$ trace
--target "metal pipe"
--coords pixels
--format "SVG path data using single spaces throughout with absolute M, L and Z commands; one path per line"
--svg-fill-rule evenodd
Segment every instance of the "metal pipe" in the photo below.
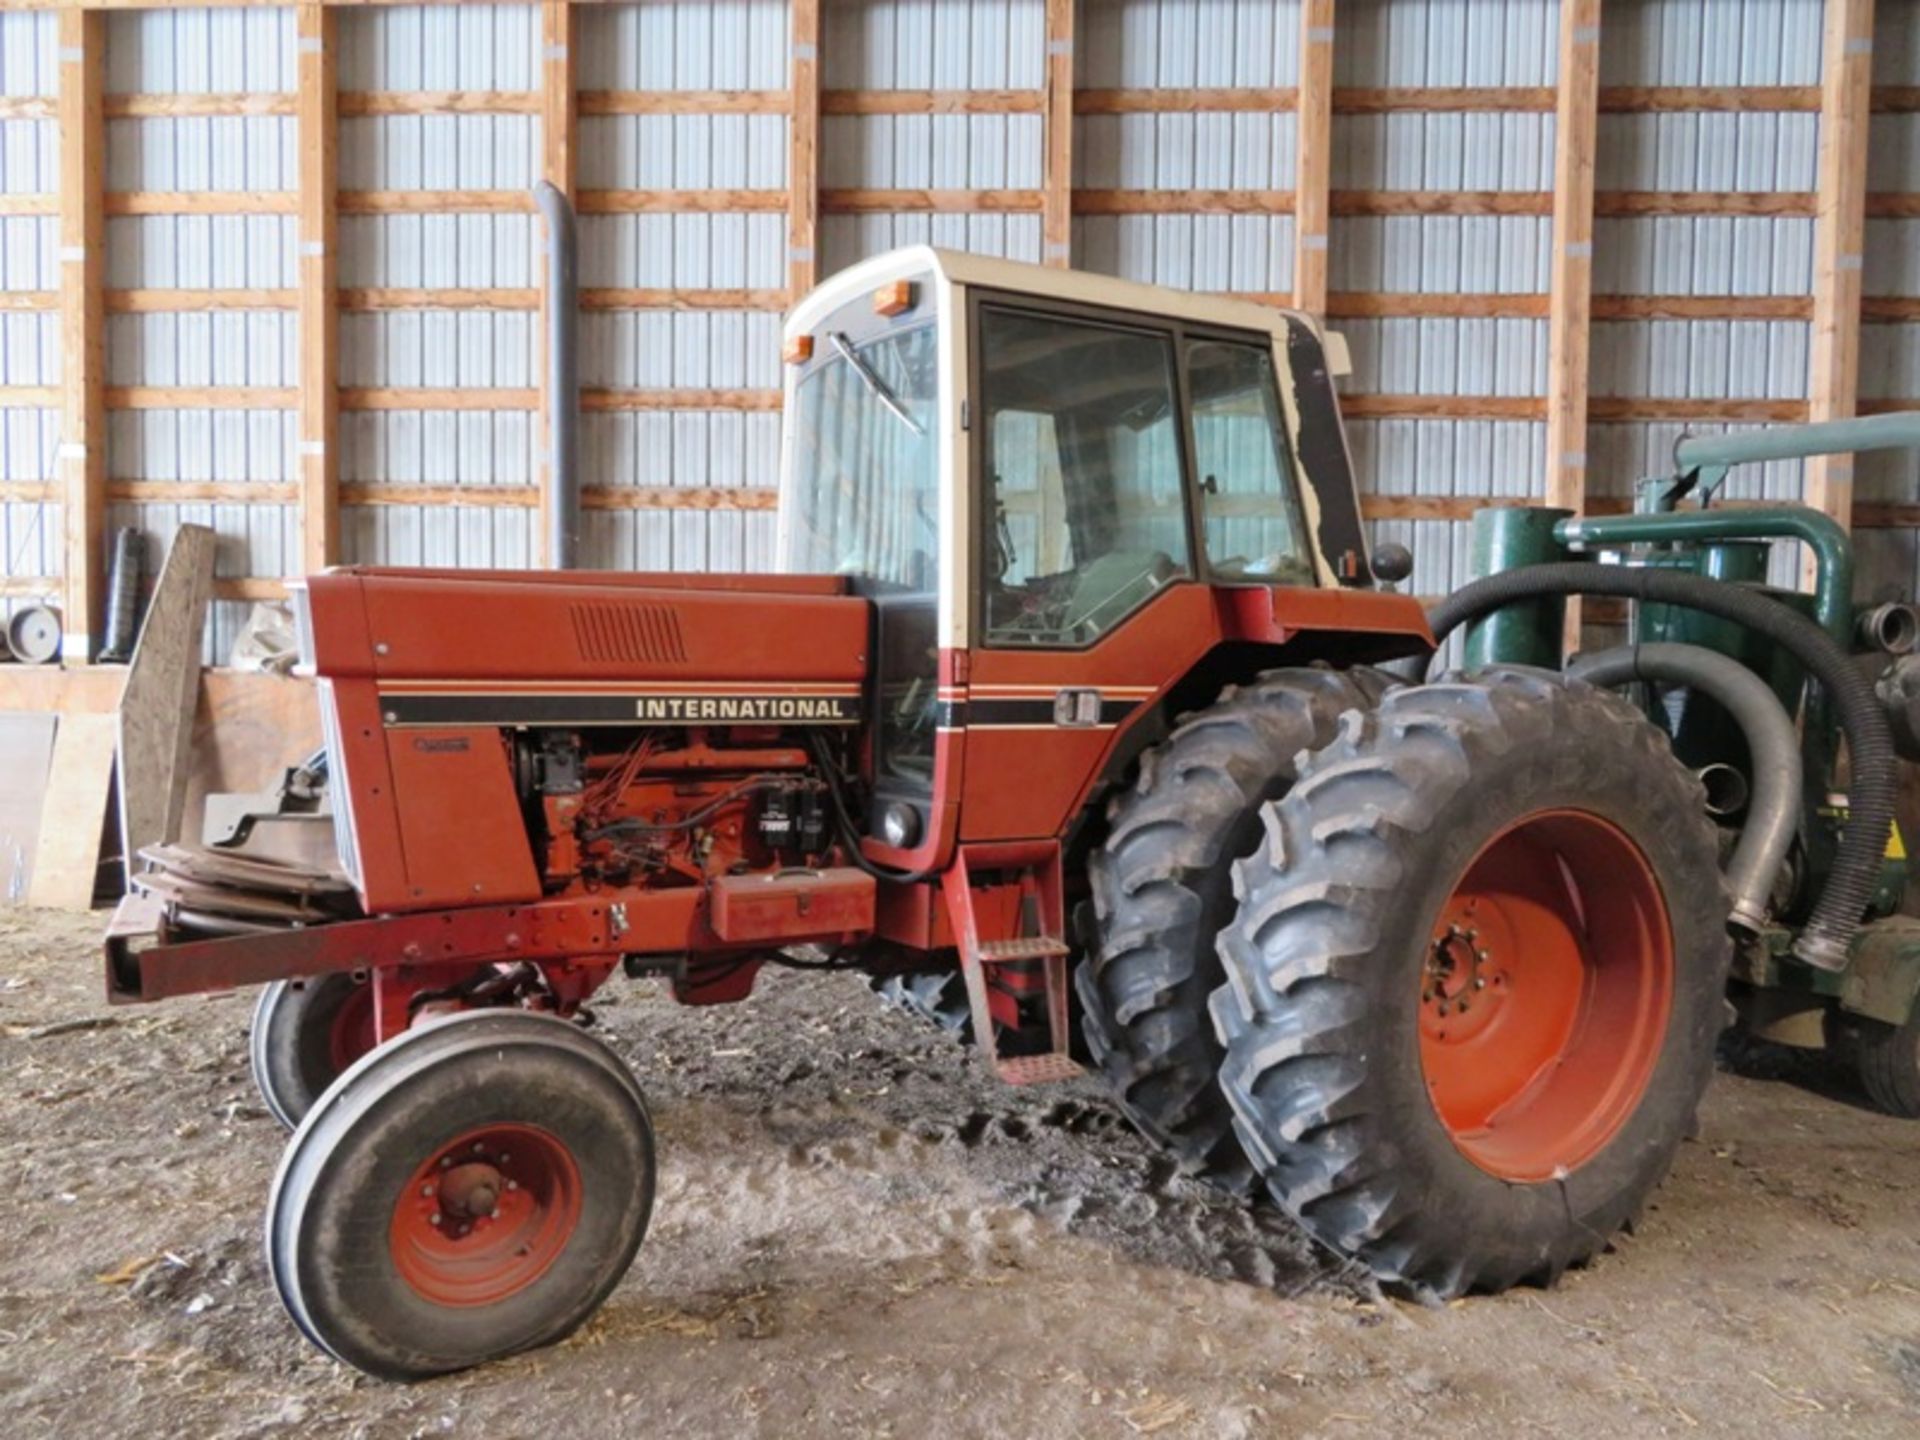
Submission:
M 1815 615 L 1823 629 L 1843 648 L 1851 643 L 1854 623 L 1852 606 L 1853 556 L 1848 532 L 1833 519 L 1810 508 L 1795 506 L 1763 509 L 1723 508 L 1566 519 L 1555 527 L 1555 538 L 1567 546 L 1595 549 L 1646 543 L 1698 544 L 1735 539 L 1797 538 L 1808 546 L 1816 558 Z
M 1920 448 L 1920 410 L 1822 422 L 1775 426 L 1739 432 L 1683 436 L 1674 449 L 1676 469 L 1681 479 L 1727 469 L 1738 464 L 1907 447 Z
M 123 662 L 130 657 L 136 635 L 138 606 L 144 548 L 141 532 L 136 527 L 123 527 L 116 532 L 114 557 L 109 582 L 105 643 L 98 658 L 103 662 Z
M 1803 772 L 1798 738 L 1793 721 L 1766 682 L 1736 659 L 1698 646 L 1660 643 L 1616 648 L 1576 658 L 1565 670 L 1570 678 L 1609 688 L 1645 680 L 1688 685 L 1713 698 L 1726 709 L 1746 737 L 1753 768 L 1748 816 L 1725 872 L 1734 899 L 1730 921 L 1755 934 L 1764 927 L 1772 887 L 1796 833 Z
M 555 569 L 572 569 L 578 565 L 581 523 L 581 486 L 579 468 L 578 288 L 576 227 L 573 207 L 564 192 L 544 180 L 534 189 L 534 197 L 545 219 L 548 267 L 546 314 L 547 405 L 549 497 L 548 564 Z

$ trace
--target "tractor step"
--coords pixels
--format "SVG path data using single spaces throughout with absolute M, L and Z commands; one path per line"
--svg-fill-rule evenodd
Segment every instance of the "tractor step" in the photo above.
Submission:
M 1066 1054 L 1047 1054 L 999 1058 L 996 1064 L 996 1072 L 1002 1081 L 1011 1085 L 1028 1085 L 1068 1081 L 1080 1078 L 1085 1073 L 1083 1068 Z
M 1070 1057 L 1067 963 L 1072 948 L 1060 937 L 1066 932 L 1060 848 L 1056 841 L 1022 843 L 963 846 L 942 881 L 943 896 L 961 960 L 976 1043 L 1000 1079 L 1009 1084 L 1023 1085 L 1073 1079 L 1083 1072 Z M 994 1005 L 997 997 L 988 985 L 987 974 L 993 966 L 1038 961 L 1039 992 L 1044 998 L 1048 1051 L 1038 1055 L 1005 1056 L 1000 1053 Z M 1024 932 L 983 937 L 975 883 L 986 893 L 999 892 L 997 927 Z
M 1037 959 L 1064 957 L 1070 954 L 1070 947 L 1058 938 L 1045 935 L 981 942 L 978 947 L 978 959 L 983 964 L 995 964 Z

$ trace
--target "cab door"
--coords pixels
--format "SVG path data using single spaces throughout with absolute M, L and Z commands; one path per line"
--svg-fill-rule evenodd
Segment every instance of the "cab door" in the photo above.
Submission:
M 1067 823 L 1121 730 L 1233 629 L 1227 587 L 1313 586 L 1317 581 L 1279 399 L 1271 334 L 1218 331 L 1083 308 L 979 297 L 974 303 L 974 568 L 961 837 L 970 840 L 1029 838 L 1057 833 Z

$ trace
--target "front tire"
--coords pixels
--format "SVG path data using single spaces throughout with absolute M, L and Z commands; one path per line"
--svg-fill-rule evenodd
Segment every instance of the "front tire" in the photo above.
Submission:
M 1899 1026 L 1863 1018 L 1850 1021 L 1847 1056 L 1870 1102 L 1884 1114 L 1906 1119 L 1920 1118 L 1920 1007 Z
M 1378 671 L 1305 668 L 1269 671 L 1248 685 L 1228 688 L 1213 705 L 1186 717 L 1165 741 L 1142 757 L 1137 784 L 1111 802 L 1109 835 L 1090 865 L 1097 940 L 1076 974 L 1086 1045 L 1109 1090 L 1137 1127 L 1195 1172 L 1233 1191 L 1247 1188 L 1252 1174 L 1232 1133 L 1232 1115 L 1215 1081 L 1223 1054 L 1205 1012 L 1208 998 L 1223 979 L 1215 939 L 1234 911 L 1231 865 L 1254 848 L 1260 835 L 1259 807 L 1292 784 L 1302 754 L 1328 742 L 1343 714 L 1371 707 L 1393 681 Z
M 653 1130 L 641 1092 L 627 1069 L 602 1043 L 560 1018 L 520 1011 L 474 1011 L 447 1017 L 407 1032 L 361 1059 L 320 1098 L 290 1142 L 268 1200 L 267 1253 L 272 1277 L 292 1318 L 312 1342 L 341 1361 L 383 1379 L 415 1379 L 458 1370 L 565 1338 L 594 1312 L 626 1272 L 647 1230 L 655 1182 Z
M 1220 941 L 1228 980 L 1211 1004 L 1228 1055 L 1220 1077 L 1242 1143 L 1275 1199 L 1324 1243 L 1417 1292 L 1440 1297 L 1556 1279 L 1630 1224 L 1671 1164 L 1710 1076 L 1730 948 L 1715 836 L 1700 786 L 1641 715 L 1620 698 L 1540 672 L 1510 669 L 1398 691 L 1343 722 L 1341 737 L 1311 760 L 1290 793 L 1266 811 L 1266 843 L 1236 870 L 1240 909 Z

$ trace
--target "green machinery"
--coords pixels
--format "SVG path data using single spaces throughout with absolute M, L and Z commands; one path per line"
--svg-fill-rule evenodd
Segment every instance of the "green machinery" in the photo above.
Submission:
M 1477 580 L 1434 610 L 1436 634 L 1464 627 L 1466 667 L 1519 663 L 1562 669 L 1601 684 L 1634 685 L 1645 709 L 1704 783 L 1707 805 L 1722 828 L 1738 938 L 1731 996 L 1744 1028 L 1776 1043 L 1833 1050 L 1855 1068 L 1872 1100 L 1893 1113 L 1920 1117 L 1920 921 L 1900 914 L 1909 883 L 1904 841 L 1894 815 L 1900 758 L 1920 762 L 1920 613 L 1908 602 L 1855 607 L 1853 546 L 1843 527 L 1811 508 L 1714 506 L 1714 492 L 1734 465 L 1881 449 L 1920 449 L 1920 412 L 1683 439 L 1675 448 L 1675 473 L 1639 482 L 1633 513 L 1592 518 L 1542 506 L 1487 509 L 1475 515 L 1472 551 Z M 1615 650 L 1564 658 L 1566 602 L 1573 595 L 1605 595 L 1627 600 L 1626 643 Z M 1767 584 L 1772 547 L 1782 541 L 1804 546 L 1814 581 L 1810 594 Z

